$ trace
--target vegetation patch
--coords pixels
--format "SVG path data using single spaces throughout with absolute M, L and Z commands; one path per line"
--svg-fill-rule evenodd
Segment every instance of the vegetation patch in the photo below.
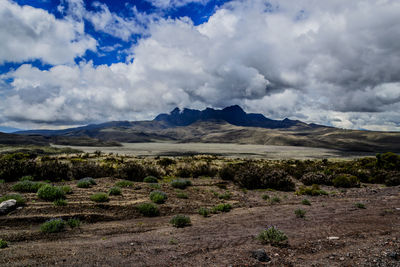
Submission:
M 19 179 L 19 181 L 33 181 L 34 180 L 33 176 L 29 175 L 25 176 L 24 176 Z
M 99 192 L 97 193 L 96 193 L 92 195 L 91 195 L 90 199 L 95 202 L 100 203 L 108 202 L 110 200 L 108 194 L 100 192 Z
M 198 211 L 199 214 L 204 217 L 209 217 L 211 212 L 208 208 L 201 207 Z
M 170 222 L 174 227 L 181 228 L 192 225 L 191 224 L 191 222 L 190 217 L 183 215 L 175 215 L 170 221 Z
M 54 201 L 53 204 L 55 206 L 65 206 L 67 205 L 67 201 L 64 199 L 58 199 Z
M 311 202 L 307 199 L 303 199 L 301 203 L 304 205 L 306 205 L 310 206 L 311 204 Z
M 184 192 L 177 192 L 176 197 L 182 199 L 188 199 L 188 195 Z
M 138 211 L 144 216 L 148 217 L 152 217 L 159 216 L 160 213 L 158 207 L 152 203 L 142 203 L 137 206 Z
M 133 185 L 133 182 L 127 180 L 123 180 L 121 181 L 117 181 L 119 182 L 115 183 L 115 186 L 122 188 L 133 187 L 134 183 Z
M 38 190 L 37 195 L 39 198 L 48 201 L 53 201 L 66 198 L 65 197 L 65 194 L 63 190 L 59 187 L 57 187 L 50 185 L 47 184 L 43 186 Z
M 263 194 L 262 197 L 263 200 L 269 200 L 270 198 L 271 197 L 267 194 Z
M 12 199 L 16 200 L 17 207 L 18 206 L 24 205 L 26 201 L 24 197 L 23 197 L 19 194 L 10 194 L 0 197 L 0 203 L 4 201 L 6 201 Z
M 219 204 L 212 208 L 212 213 L 227 212 L 229 212 L 232 208 L 232 206 L 230 204 L 226 203 L 223 203 Z
M 296 191 L 296 195 L 305 195 L 316 196 L 323 195 L 327 195 L 329 194 L 325 191 L 321 189 L 320 189 L 319 185 L 315 184 L 314 184 L 310 187 L 300 186 L 300 188 Z
M 336 176 L 333 180 L 333 185 L 336 187 L 349 188 L 354 187 L 358 187 L 360 186 L 360 182 L 358 178 L 356 176 L 347 174 L 343 174 Z
M 279 197 L 275 196 L 276 197 L 272 197 L 270 200 L 271 205 L 272 204 L 276 204 L 281 202 L 281 199 Z
M 13 191 L 31 193 L 36 193 L 41 187 L 45 185 L 45 183 L 41 182 L 35 182 L 28 180 L 23 180 L 25 181 L 21 181 L 12 186 L 12 189 Z
M 79 219 L 75 218 L 71 218 L 67 220 L 67 224 L 68 224 L 70 228 L 75 228 L 80 226 L 81 225 L 81 221 Z
M 355 206 L 360 209 L 366 209 L 366 208 L 365 204 L 358 202 L 354 204 L 356 205 Z
M 165 203 L 166 199 L 167 201 L 167 197 L 166 193 L 161 191 L 155 190 L 156 191 L 152 191 L 149 196 L 151 201 L 155 202 L 153 203 L 161 204 Z
M 8 242 L 2 239 L 0 239 L 0 249 L 4 249 L 4 248 L 8 247 Z
M 187 187 L 192 185 L 191 181 L 183 179 L 176 179 L 171 182 L 171 186 L 175 188 L 184 189 L 188 188 Z
M 67 185 L 63 186 L 61 186 L 62 191 L 63 190 L 65 194 L 72 194 L 73 192 L 71 187 Z
M 296 209 L 294 212 L 297 218 L 305 218 L 306 211 L 302 209 Z
M 112 196 L 122 195 L 122 191 L 120 187 L 114 186 L 115 187 L 111 187 L 108 193 L 111 197 Z
M 55 233 L 65 231 L 65 228 L 67 224 L 63 219 L 52 219 L 42 224 L 40 227 L 41 232 L 46 233 Z
M 232 195 L 231 192 L 227 191 L 225 193 L 221 194 L 218 195 L 219 200 L 220 199 L 227 200 L 231 199 Z
M 95 180 L 94 179 L 90 177 L 88 177 L 80 179 L 77 183 L 77 187 L 82 188 L 90 188 L 92 186 L 97 184 Z
M 266 229 L 261 231 L 257 238 L 259 240 L 264 244 L 270 244 L 270 245 L 279 247 L 286 246 L 288 243 L 288 238 L 285 234 L 285 233 L 279 230 L 274 226 L 271 226 Z
M 158 183 L 158 179 L 156 177 L 152 176 L 148 176 L 144 178 L 143 181 L 143 182 L 148 183 Z

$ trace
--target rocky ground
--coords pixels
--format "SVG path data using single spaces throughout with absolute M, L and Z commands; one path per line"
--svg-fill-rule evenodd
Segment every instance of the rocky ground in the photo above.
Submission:
M 191 179 L 194 185 L 184 190 L 189 199 L 177 198 L 178 191 L 170 186 L 169 181 L 164 180 L 157 189 L 168 193 L 167 203 L 159 205 L 161 216 L 149 218 L 141 216 L 135 207 L 138 203 L 149 202 L 148 196 L 155 186 L 136 182 L 132 188 L 123 188 L 123 196 L 112 196 L 110 202 L 98 205 L 88 199 L 93 192 L 105 192 L 119 180 L 111 178 L 100 178 L 96 185 L 88 189 L 77 188 L 74 181 L 63 183 L 71 186 L 74 192 L 67 196 L 68 206 L 55 208 L 52 203 L 39 200 L 34 193 L 23 193 L 27 200 L 26 206 L 0 217 L 0 239 L 8 241 L 9 247 L 0 250 L 0 266 L 7 266 L 204 266 L 400 266 L 400 187 L 386 187 L 379 185 L 363 185 L 359 188 L 343 189 L 324 187 L 329 196 L 298 196 L 291 192 L 284 192 L 261 190 L 242 190 L 231 183 L 209 178 Z M 40 233 L 40 224 L 49 219 L 60 218 L 79 218 L 82 222 L 81 227 L 54 234 Z M 275 247 L 263 244 L 256 238 L 260 231 L 273 224 L 287 235 L 289 243 L 287 247 Z M 197 214 L 198 207 L 210 207 L 223 202 L 232 204 L 233 208 L 230 212 L 210 215 L 207 219 Z M 184 228 L 175 228 L 168 222 L 176 213 L 190 216 L 192 225 Z M 12 183 L 2 183 L 0 187 L 0 195 L 11 192 Z M 261 197 L 266 194 L 280 198 L 281 202 L 274 204 Z M 296 218 L 294 211 L 300 208 L 306 211 L 305 218 Z M 217 196 L 231 191 L 231 200 L 222 200 Z M 304 197 L 311 201 L 310 206 L 300 204 Z M 365 209 L 357 208 L 354 203 L 365 203 Z

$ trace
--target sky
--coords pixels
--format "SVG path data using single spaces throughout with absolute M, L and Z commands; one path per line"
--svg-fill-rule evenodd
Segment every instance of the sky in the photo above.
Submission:
M 73 0 L 0 0 L 0 130 L 9 127 L 24 129 L 63 128 L 115 120 L 151 120 L 158 114 L 169 112 L 175 107 L 201 109 L 206 107 L 221 108 L 236 104 L 242 106 L 245 111 L 261 113 L 272 119 L 288 118 L 343 128 L 390 131 L 400 131 L 400 1 L 396 0 L 204 0 L 101 0 L 95 1 Z

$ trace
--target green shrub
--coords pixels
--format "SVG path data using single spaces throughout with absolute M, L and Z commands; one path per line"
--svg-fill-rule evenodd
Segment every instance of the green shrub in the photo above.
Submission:
M 210 214 L 210 210 L 207 208 L 201 207 L 198 211 L 198 213 L 204 217 L 208 217 Z
M 298 209 L 294 211 L 295 214 L 297 218 L 304 218 L 306 213 L 306 211 L 302 209 Z
M 303 199 L 301 203 L 304 205 L 311 205 L 311 202 L 307 199 Z
M 133 182 L 126 180 L 122 180 L 124 181 L 119 181 L 114 185 L 121 188 L 131 187 L 133 186 Z
M 263 200 L 269 200 L 270 198 L 270 196 L 266 194 L 263 194 L 262 197 Z
M 220 199 L 228 200 L 231 199 L 232 194 L 228 191 L 227 191 L 223 194 L 219 194 L 218 197 Z
M 188 199 L 188 195 L 184 192 L 178 192 L 176 195 L 177 198 L 184 199 Z
M 325 191 L 320 189 L 319 185 L 314 184 L 310 187 L 300 186 L 300 188 L 296 191 L 296 195 L 307 195 L 314 196 L 323 195 L 327 195 L 329 194 Z
M 355 176 L 347 174 L 343 174 L 336 176 L 333 180 L 333 185 L 336 187 L 349 188 L 354 187 L 358 187 L 360 186 L 360 182 L 358 178 Z
M 355 203 L 355 206 L 360 209 L 366 209 L 366 208 L 365 204 L 358 202 L 359 203 Z
M 0 184 L 4 184 L 5 182 L 5 180 L 4 179 L 0 179 Z
M 229 164 L 225 164 L 219 171 L 219 177 L 223 180 L 234 180 L 235 174 L 237 170 L 239 165 Z
M 72 194 L 73 192 L 71 187 L 66 185 L 67 186 L 61 186 L 61 188 L 64 192 L 66 194 Z
M 34 179 L 32 176 L 28 175 L 29 176 L 24 176 L 19 179 L 19 181 L 33 181 Z
M 44 185 L 38 190 L 37 194 L 39 198 L 48 201 L 53 201 L 59 199 L 63 199 L 65 198 L 65 194 L 63 190 L 61 188 L 52 186 L 50 185 Z
M 270 202 L 272 204 L 276 204 L 281 202 L 281 199 L 278 197 L 276 196 L 272 198 L 271 197 Z
M 321 172 L 308 172 L 303 175 L 300 180 L 303 184 L 308 185 L 317 184 L 322 185 L 320 184 L 327 185 L 332 185 L 332 181 L 331 176 Z
M 171 186 L 175 188 L 184 189 L 187 187 L 192 185 L 191 181 L 183 179 L 176 179 L 171 182 Z
M 93 185 L 96 185 L 97 184 L 95 180 L 94 179 L 90 177 L 88 177 L 80 179 L 77 183 L 77 187 L 82 188 L 89 188 Z
M 261 232 L 257 237 L 263 244 L 269 244 L 273 246 L 278 246 L 278 247 L 287 245 L 287 242 L 288 238 L 284 233 L 273 226 L 271 226 L 266 229 L 262 231 Z
M 387 170 L 400 170 L 400 156 L 394 153 L 390 152 L 387 152 L 383 154 L 377 154 L 376 157 L 376 167 L 379 168 Z
M 151 200 L 155 203 L 160 204 L 165 203 L 166 199 L 167 201 L 167 197 L 166 193 L 161 191 L 155 190 L 156 191 L 152 191 L 149 196 Z
M 137 206 L 138 211 L 144 216 L 149 217 L 154 217 L 159 215 L 160 213 L 158 207 L 152 203 L 142 203 Z
M 128 162 L 126 163 L 121 165 L 117 170 L 117 172 L 116 177 L 127 180 L 141 182 L 146 176 L 147 175 L 146 170 L 142 165 L 136 162 Z
M 218 206 L 213 207 L 212 212 L 212 213 L 225 212 L 229 212 L 232 208 L 233 207 L 229 204 L 225 203 L 221 203 L 221 204 L 216 205 Z
M 109 196 L 105 193 L 100 192 L 96 193 L 92 195 L 91 195 L 90 199 L 95 202 L 101 203 L 104 202 L 108 202 L 109 200 Z
M 161 166 L 166 167 L 173 164 L 176 164 L 176 161 L 174 159 L 168 158 L 161 158 L 157 163 Z
M 19 182 L 12 186 L 12 190 L 15 191 L 19 192 L 36 193 L 41 187 L 45 185 L 45 183 L 39 182 L 35 182 L 27 180 Z
M 67 205 L 67 201 L 63 199 L 58 199 L 54 201 L 53 204 L 55 206 L 65 206 Z
M 0 249 L 2 249 L 8 247 L 8 242 L 2 239 L 0 239 Z
M 60 232 L 65 230 L 65 227 L 67 223 L 62 219 L 52 219 L 44 223 L 40 226 L 40 230 L 44 233 L 55 233 Z
M 157 183 L 150 183 L 148 184 L 149 188 L 156 190 L 161 189 L 161 186 Z
M 148 183 L 158 183 L 158 179 L 156 177 L 152 176 L 148 176 L 144 178 L 143 181 L 143 182 Z
M 10 194 L 0 197 L 0 203 L 4 201 L 12 199 L 16 200 L 17 207 L 18 206 L 20 206 L 25 204 L 26 200 L 21 195 L 17 194 Z
M 191 224 L 191 222 L 190 217 L 183 215 L 175 215 L 170 221 L 170 222 L 174 227 L 181 228 L 192 225 Z
M 79 219 L 75 218 L 72 218 L 68 219 L 67 223 L 70 227 L 71 228 L 79 227 L 81 223 L 81 221 Z
M 115 187 L 111 187 L 108 193 L 111 197 L 112 196 L 122 195 L 122 192 L 120 187 L 113 186 Z

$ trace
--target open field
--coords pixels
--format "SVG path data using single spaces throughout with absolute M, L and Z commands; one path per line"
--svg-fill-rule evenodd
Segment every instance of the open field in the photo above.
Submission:
M 122 146 L 114 147 L 101 147 L 69 146 L 52 145 L 58 148 L 71 148 L 81 150 L 85 152 L 92 153 L 96 151 L 101 151 L 105 153 L 116 153 L 121 155 L 140 156 L 175 156 L 204 154 L 228 157 L 253 158 L 280 159 L 311 159 L 334 158 L 353 158 L 365 156 L 375 156 L 375 153 L 367 153 L 343 151 L 323 148 L 319 148 L 295 146 L 256 145 L 244 144 L 216 143 L 180 143 L 158 142 L 152 142 L 150 143 L 122 143 Z
M 319 160 L 273 160 L 257 159 L 251 160 L 211 156 L 144 158 L 105 154 L 72 154 L 35 156 L 19 153 L 0 156 L 0 197 L 18 194 L 26 201 L 18 207 L 0 216 L 0 241 L 7 241 L 7 247 L 0 249 L 0 266 L 241 266 L 400 266 L 400 157 L 392 153 L 381 154 L 374 158 L 341 161 Z M 270 225 L 282 232 L 287 238 L 279 240 L 275 237 L 259 240 L 258 235 Z M 171 219 L 180 214 L 190 218 L 190 223 L 181 228 L 173 227 Z M 263 249 L 270 259 L 253 258 L 253 251 Z M 43 228 L 54 221 L 61 224 L 60 228 Z M 151 195 L 163 195 L 161 201 Z M 102 191 L 102 198 L 92 196 Z M 96 179 L 80 179 L 90 175 Z M 143 208 L 145 202 L 153 208 Z

